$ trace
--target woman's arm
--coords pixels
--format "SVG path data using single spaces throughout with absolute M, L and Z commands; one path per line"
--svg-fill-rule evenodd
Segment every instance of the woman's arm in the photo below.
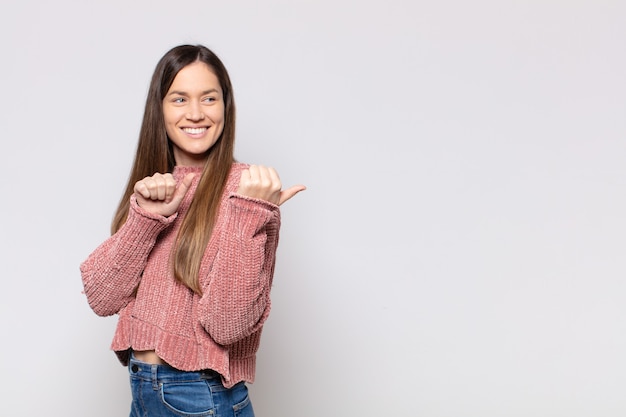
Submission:
M 149 255 L 156 242 L 158 235 L 174 221 L 176 215 L 165 217 L 149 213 L 137 205 L 136 199 L 133 194 L 127 222 L 117 232 L 105 241 L 80 265 L 80 269 L 85 293 L 89 304 L 95 313 L 101 316 L 109 316 L 117 313 L 133 299 L 135 291 L 138 286 Z
M 229 345 L 250 335 L 260 329 L 269 314 L 270 306 L 270 291 L 274 271 L 280 224 L 280 212 L 277 205 L 262 200 L 246 197 L 232 193 L 225 202 L 226 206 L 218 234 L 209 244 L 207 254 L 216 253 L 211 259 L 205 259 L 201 271 L 201 282 L 203 294 L 199 304 L 200 321 L 204 328 L 218 344 Z

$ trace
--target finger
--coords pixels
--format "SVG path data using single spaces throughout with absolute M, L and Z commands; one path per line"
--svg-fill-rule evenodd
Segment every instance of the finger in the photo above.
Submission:
M 258 185 L 261 189 L 265 190 L 270 191 L 274 190 L 274 178 L 276 175 L 274 171 L 274 176 L 271 171 L 274 169 L 263 166 L 258 166 L 258 172 L 259 176 L 258 181 Z M 276 191 L 280 190 L 279 186 Z
M 259 170 L 259 166 L 255 165 L 250 165 L 247 170 L 249 175 L 249 177 L 248 178 L 250 182 L 258 182 L 260 175 Z
M 282 188 L 282 184 L 278 174 L 275 169 L 270 167 L 271 168 L 267 168 L 268 177 L 268 181 L 267 186 L 268 186 L 268 190 L 271 194 L 273 201 L 279 200 Z
M 160 174 L 155 174 L 152 178 L 154 185 L 153 193 L 151 193 L 152 199 L 161 201 L 165 199 L 166 192 L 165 187 L 165 181 L 164 177 Z
M 144 180 L 136 182 L 136 183 L 134 187 L 134 191 L 137 195 L 142 197 L 146 199 L 149 199 L 150 195 L 149 191 L 143 181 Z
M 297 185 L 289 188 L 285 190 L 281 191 L 279 200 L 278 205 L 281 205 L 290 199 L 298 193 L 306 189 L 307 188 L 303 185 Z
M 148 199 L 155 200 L 155 180 L 151 177 L 146 177 L 138 182 L 136 185 L 138 188 L 142 197 Z
M 271 167 L 270 166 L 267 170 L 269 177 L 269 178 L 274 186 L 278 186 L 278 190 L 279 190 L 283 187 L 282 186 L 279 175 L 275 169 Z
M 146 199 L 156 200 L 157 198 L 156 182 L 154 178 L 152 177 L 147 177 L 142 180 L 142 182 L 146 188 L 147 192 L 147 195 L 143 194 Z
M 165 185 L 165 196 L 164 201 L 166 202 L 170 202 L 176 190 L 177 186 L 176 181 L 172 175 L 172 174 L 169 173 L 164 175 Z
M 172 197 L 172 203 L 177 206 L 181 203 L 184 197 L 187 193 L 191 185 L 196 174 L 194 173 L 188 173 L 183 179 L 176 189 Z
M 186 175 L 181 182 L 181 186 L 182 184 L 188 190 L 190 187 L 196 175 L 195 173 L 190 173 Z

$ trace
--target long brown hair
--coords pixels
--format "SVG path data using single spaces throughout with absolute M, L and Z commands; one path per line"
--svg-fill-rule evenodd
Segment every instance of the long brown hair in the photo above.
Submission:
M 157 172 L 163 173 L 172 171 L 175 165 L 172 146 L 166 133 L 163 112 L 163 100 L 179 71 L 188 65 L 198 61 L 205 63 L 216 75 L 222 88 L 224 103 L 224 129 L 218 141 L 211 147 L 191 205 L 181 224 L 173 254 L 174 277 L 197 293 L 201 293 L 198 276 L 202 257 L 209 240 L 219 208 L 221 198 L 234 158 L 235 118 L 235 107 L 232 86 L 227 70 L 221 61 L 211 50 L 201 45 L 182 45 L 173 48 L 165 54 L 157 64 L 149 87 L 136 154 L 125 191 L 120 201 L 111 226 L 111 233 L 117 232 L 127 219 L 131 197 L 136 182 Z

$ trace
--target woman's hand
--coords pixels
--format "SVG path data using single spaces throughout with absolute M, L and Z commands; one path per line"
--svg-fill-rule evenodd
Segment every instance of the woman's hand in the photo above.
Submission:
M 242 171 L 238 192 L 239 194 L 253 198 L 262 199 L 277 205 L 281 205 L 299 192 L 307 188 L 303 185 L 297 185 L 282 191 L 282 185 L 279 177 L 277 173 L 273 168 L 256 165 L 250 165 L 248 169 Z
M 175 213 L 180 205 L 190 186 L 195 175 L 194 173 L 187 174 L 178 186 L 173 176 L 169 173 L 164 174 L 156 173 L 137 182 L 134 187 L 134 192 L 138 205 L 143 209 L 151 213 L 167 217 Z

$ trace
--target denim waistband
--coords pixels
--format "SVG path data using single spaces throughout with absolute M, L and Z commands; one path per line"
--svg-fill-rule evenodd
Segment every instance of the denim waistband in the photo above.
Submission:
M 137 360 L 131 352 L 128 368 L 132 376 L 147 380 L 167 382 L 165 381 L 179 381 L 212 380 L 221 381 L 220 374 L 212 370 L 186 371 L 182 371 L 165 364 L 151 364 Z

